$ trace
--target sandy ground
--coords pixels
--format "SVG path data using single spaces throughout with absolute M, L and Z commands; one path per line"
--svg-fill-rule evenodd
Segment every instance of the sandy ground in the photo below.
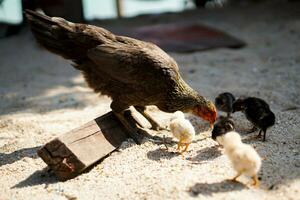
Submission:
M 266 142 L 246 139 L 251 135 L 244 135 L 245 141 L 254 146 L 262 157 L 266 157 L 259 175 L 261 179 L 261 187 L 248 189 L 241 184 L 225 181 L 235 175 L 226 156 L 222 155 L 211 138 L 203 139 L 209 135 L 208 127 L 200 120 L 192 119 L 198 134 L 185 159 L 175 153 L 175 146 L 170 146 L 168 151 L 164 151 L 164 146 L 155 144 L 147 140 L 140 146 L 135 145 L 131 140 L 124 142 L 121 148 L 88 172 L 66 182 L 58 182 L 56 178 L 45 170 L 46 165 L 36 154 L 36 150 L 51 139 L 87 122 L 109 110 L 110 99 L 93 93 L 86 85 L 80 73 L 74 69 L 63 59 L 39 48 L 28 31 L 21 35 L 0 41 L 0 187 L 0 199 L 164 199 L 300 199 L 300 124 L 299 112 L 300 100 L 300 53 L 300 3 L 276 4 L 258 5 L 245 8 L 231 8 L 204 12 L 190 11 L 180 15 L 170 14 L 155 20 L 168 21 L 189 19 L 219 28 L 243 39 L 248 43 L 247 47 L 239 50 L 223 49 L 187 54 L 172 54 L 180 66 L 183 78 L 195 89 L 212 99 L 220 92 L 228 91 L 238 95 L 251 95 L 260 97 L 268 101 L 277 118 L 276 125 L 269 131 Z M 251 127 L 242 114 L 234 114 L 237 125 L 237 130 L 242 132 Z M 242 176 L 240 182 L 247 183 L 248 179 Z

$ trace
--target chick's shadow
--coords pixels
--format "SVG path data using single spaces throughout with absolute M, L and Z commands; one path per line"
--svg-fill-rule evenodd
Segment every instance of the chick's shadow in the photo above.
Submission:
M 214 193 L 223 193 L 232 191 L 241 190 L 246 188 L 246 186 L 241 183 L 228 180 L 223 180 L 222 182 L 208 183 L 198 183 L 193 186 L 189 188 L 188 192 L 191 196 L 195 197 L 201 194 L 205 196 L 210 196 Z
M 150 151 L 147 153 L 147 157 L 152 160 L 156 161 L 160 161 L 162 159 L 166 159 L 170 160 L 172 158 L 180 155 L 180 153 L 178 152 L 172 151 L 172 150 L 159 147 L 159 148 L 155 149 L 157 150 Z
M 221 151 L 220 151 L 218 146 L 209 146 L 211 147 L 206 147 L 198 151 L 197 150 L 197 155 L 191 158 L 192 162 L 195 164 L 200 164 L 205 161 L 212 160 L 222 155 Z
M 174 157 L 179 156 L 182 154 L 178 152 L 177 147 L 177 142 L 173 140 L 173 137 L 168 137 L 154 136 L 153 135 L 152 140 L 148 140 L 154 144 L 159 145 L 159 148 L 156 149 L 147 153 L 147 157 L 152 160 L 156 161 L 160 161 L 162 159 L 167 159 L 169 160 L 173 158 Z

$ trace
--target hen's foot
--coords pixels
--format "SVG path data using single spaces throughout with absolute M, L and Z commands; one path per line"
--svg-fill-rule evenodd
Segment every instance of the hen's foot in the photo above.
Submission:
M 157 131 L 164 130 L 168 130 L 167 127 L 163 127 L 154 119 L 153 118 L 150 114 L 145 111 L 146 109 L 145 107 L 137 106 L 135 106 L 135 109 L 145 117 L 151 125 L 152 126 L 151 129 Z
M 134 115 L 131 110 L 128 109 L 120 113 L 116 112 L 114 112 L 115 115 L 120 121 L 123 125 L 127 131 L 129 135 L 137 144 L 141 144 L 142 141 L 145 136 L 151 137 L 151 136 L 142 126 L 139 122 L 139 121 Z

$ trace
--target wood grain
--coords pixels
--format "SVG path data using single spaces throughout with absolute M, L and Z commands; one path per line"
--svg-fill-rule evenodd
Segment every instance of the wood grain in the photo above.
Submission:
M 103 158 L 120 146 L 122 142 L 128 138 L 126 131 L 112 112 L 110 112 L 89 122 L 80 127 L 73 130 L 45 144 L 38 152 L 38 154 L 44 161 L 54 172 L 60 180 L 66 180 L 75 177 L 87 168 Z

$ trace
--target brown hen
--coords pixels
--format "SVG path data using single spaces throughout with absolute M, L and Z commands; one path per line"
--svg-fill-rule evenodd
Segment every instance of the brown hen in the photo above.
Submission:
M 129 129 L 131 128 L 122 113 L 132 105 L 145 116 L 152 125 L 153 130 L 159 128 L 158 124 L 144 111 L 146 105 L 155 105 L 161 110 L 167 112 L 174 112 L 179 110 L 185 112 L 190 112 L 213 124 L 216 118 L 216 110 L 213 103 L 199 94 L 194 90 L 181 78 L 177 64 L 170 56 L 154 44 L 127 37 L 116 35 L 102 28 L 90 25 L 72 23 L 57 17 L 49 17 L 27 9 L 26 14 L 32 31 L 39 43 L 50 51 L 60 55 L 74 63 L 74 67 L 81 70 L 88 84 L 95 92 L 112 97 L 111 109 L 125 126 Z

